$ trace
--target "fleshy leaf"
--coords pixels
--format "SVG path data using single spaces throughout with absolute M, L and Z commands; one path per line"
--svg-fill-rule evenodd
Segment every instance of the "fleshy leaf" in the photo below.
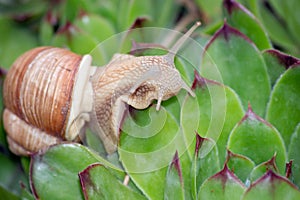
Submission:
M 256 165 L 269 160 L 276 152 L 276 163 L 278 167 L 281 174 L 284 174 L 284 170 L 286 159 L 286 150 L 282 139 L 279 132 L 270 124 L 255 114 L 249 105 L 249 108 L 246 114 L 243 118 L 232 131 L 228 143 L 228 149 L 233 152 L 244 155 L 251 159 Z
M 115 31 L 111 23 L 106 19 L 101 17 L 101 16 L 93 14 L 84 14 L 74 21 L 74 26 L 80 28 L 81 31 L 86 33 L 95 39 L 99 43 L 104 40 L 108 38 L 114 34 L 116 32 Z
M 182 170 L 180 165 L 180 161 L 178 156 L 178 152 L 176 152 L 172 162 L 169 167 L 167 172 L 165 188 L 164 199 L 184 199 L 184 187 L 183 183 Z
M 102 158 L 96 154 L 92 152 L 87 148 L 81 145 L 77 144 L 64 144 L 51 147 L 44 153 L 34 154 L 31 161 L 31 170 L 30 174 L 31 182 L 31 187 L 36 198 L 45 199 L 83 199 L 83 195 L 81 189 L 79 180 L 78 173 L 83 170 L 89 165 L 93 163 L 98 162 L 104 163 L 108 166 L 115 168 Z M 57 192 L 62 191 L 64 192 Z
M 272 170 L 274 172 L 278 173 L 278 168 L 277 168 L 275 160 L 276 160 L 276 155 L 274 155 L 271 159 L 256 166 L 253 170 L 250 175 L 250 178 L 251 182 L 255 181 L 263 175 L 270 170 Z
M 207 0 L 197 0 L 195 1 L 201 10 L 200 12 L 204 12 L 205 18 L 203 19 L 205 19 L 204 23 L 205 23 L 208 25 L 212 24 L 210 23 L 214 23 L 217 21 L 222 20 L 222 14 L 221 10 L 222 0 L 213 0 L 215 1 Z
M 273 49 L 271 49 L 264 51 L 263 54 L 262 54 L 265 60 L 268 71 L 270 77 L 271 85 L 274 85 L 276 81 L 283 72 L 291 66 L 296 64 L 299 63 L 300 63 L 300 60 L 296 58 L 289 55 L 283 53 L 277 50 Z
M 200 73 L 205 77 L 225 84 L 232 88 L 240 97 L 244 107 L 246 109 L 249 102 L 251 103 L 255 112 L 260 116 L 264 116 L 265 111 L 270 92 L 270 85 L 266 67 L 262 57 L 260 53 L 253 43 L 243 34 L 225 23 L 221 29 L 215 33 L 213 37 L 207 45 L 205 53 L 203 56 L 203 61 L 200 67 Z
M 234 0 L 224 0 L 223 3 L 225 14 L 228 24 L 236 28 L 249 37 L 256 45 L 260 50 L 271 48 L 271 44 L 268 37 L 259 21 L 257 19 L 253 14 L 242 5 Z
M 123 198 L 130 199 L 147 199 L 143 195 L 136 192 L 127 186 L 123 185 L 106 167 L 100 164 L 92 164 L 83 171 L 79 173 L 80 182 L 82 187 L 85 199 L 125 199 Z
M 20 166 L 20 164 L 19 160 L 13 160 L 9 157 L 1 153 L 0 154 L 0 164 L 1 162 L 0 169 L 0 186 L 4 193 L 6 191 L 8 196 L 11 192 L 12 196 L 14 196 L 14 194 L 19 194 L 21 190 L 20 182 L 21 183 L 27 183 L 28 179 Z
M 293 42 L 299 45 L 300 41 L 298 34 L 300 30 L 300 23 L 298 20 L 297 8 L 299 8 L 300 6 L 300 2 L 296 0 L 284 1 L 274 0 L 270 0 L 270 6 L 271 6 L 275 9 L 272 11 L 276 13 L 276 14 L 280 15 L 280 17 L 284 18 L 286 23 L 284 25 L 285 30 L 287 35 L 289 35 L 289 37 L 293 39 Z M 299 53 L 299 49 L 298 47 L 298 51 Z
M 223 169 L 219 172 L 213 176 L 206 180 L 200 188 L 198 195 L 198 199 L 218 199 L 231 200 L 240 199 L 246 188 L 234 174 L 228 169 L 228 168 L 226 164 Z
M 76 53 L 81 54 L 86 54 L 88 53 L 97 46 L 98 42 L 96 39 L 86 32 L 85 32 L 78 27 L 73 24 L 69 22 L 68 22 L 62 27 L 61 27 L 53 38 L 51 45 L 56 46 L 65 47 L 67 46 L 71 50 Z
M 299 187 L 300 187 L 300 147 L 300 124 L 299 124 L 296 129 L 291 138 L 291 141 L 288 152 L 288 158 L 291 160 L 293 160 L 292 167 L 292 179 L 295 184 Z
M 1 198 L 6 199 L 12 200 L 16 200 L 20 199 L 18 196 L 11 192 L 6 189 L 0 185 L 0 192 Z
M 228 87 L 214 81 L 203 78 L 199 74 L 195 72 L 195 77 L 193 85 L 193 88 L 196 95 L 196 98 L 188 96 L 186 100 L 183 104 L 181 114 L 182 112 L 181 121 L 182 127 L 185 135 L 190 135 L 187 133 L 195 132 L 195 130 L 203 137 L 211 139 L 216 143 L 218 147 L 220 163 L 223 164 L 225 160 L 226 152 L 226 146 L 229 135 L 236 123 L 241 119 L 244 114 L 243 108 L 239 99 L 235 92 Z M 205 151 L 203 148 L 200 153 L 201 157 L 205 156 Z M 211 151 L 207 148 L 207 152 Z M 190 142 L 190 139 L 186 140 Z
M 153 10 L 153 5 L 156 5 L 148 1 L 144 1 L 134 0 L 130 2 L 122 1 L 118 3 L 118 8 L 117 23 L 118 29 L 119 31 L 123 31 L 129 29 L 134 23 L 137 18 L 142 17 L 145 19 L 151 19 L 151 13 Z
M 191 180 L 191 177 L 193 177 L 193 173 L 191 169 L 192 169 L 192 159 L 190 156 L 188 151 L 186 151 L 178 158 L 180 159 L 180 163 L 182 174 L 183 183 L 184 191 L 184 195 L 185 199 L 192 199 L 193 195 L 193 189 L 192 191 L 193 183 Z M 197 135 L 195 134 L 194 134 L 195 136 Z
M 300 86 L 300 65 L 296 65 L 291 67 L 287 70 L 285 72 L 280 78 L 275 85 L 271 96 L 267 111 L 266 120 L 276 127 L 281 134 L 284 140 L 286 147 L 289 147 L 291 137 L 297 125 L 300 121 Z
M 286 16 L 289 12 L 288 10 L 284 11 L 284 15 L 278 14 L 282 11 L 277 12 L 274 7 L 271 3 L 276 1 L 268 1 L 267 3 L 263 1 L 254 1 L 256 2 L 256 6 L 257 14 L 267 31 L 269 35 L 273 42 L 282 48 L 287 52 L 299 55 L 299 49 L 298 45 L 295 41 L 295 38 L 289 33 L 291 32 L 287 29 L 286 22 L 290 23 Z M 292 2 L 293 0 L 291 1 L 277 1 L 277 3 L 282 3 L 284 4 Z M 274 6 L 279 8 L 279 10 L 283 9 L 279 7 L 286 7 L 284 5 L 282 6 Z M 291 11 L 294 12 L 296 11 Z
M 159 0 L 153 0 L 152 2 L 151 0 L 151 5 L 154 5 L 152 16 L 152 21 L 155 25 L 157 27 L 167 27 L 170 23 L 176 16 L 176 14 L 180 7 L 180 5 L 175 3 L 175 5 L 173 0 L 167 0 L 163 1 Z
M 28 186 L 28 189 L 27 186 L 25 184 L 21 183 L 21 195 L 22 199 L 27 200 L 33 200 L 35 199 Z
M 220 165 L 218 157 L 218 151 L 217 146 L 214 146 L 209 153 L 204 156 L 206 157 L 202 157 L 201 150 L 207 151 L 204 149 L 213 145 L 209 144 L 209 143 L 213 143 L 210 139 L 204 138 L 197 134 L 196 139 L 195 155 L 194 158 L 192 165 L 192 175 L 191 173 L 193 187 L 192 188 L 193 192 L 192 193 L 195 200 L 200 187 L 205 180 L 210 177 L 216 173 L 220 170 Z
M 126 117 L 124 124 L 130 123 L 130 129 L 126 128 L 122 128 L 122 131 L 120 139 L 120 143 L 118 151 L 120 156 L 120 159 L 125 169 L 135 183 L 143 192 L 148 198 L 158 199 L 164 197 L 164 191 L 165 179 L 160 177 L 165 177 L 167 170 L 167 168 L 177 150 L 179 157 L 185 152 L 187 148 L 184 141 L 184 137 L 176 121 L 171 114 L 166 111 L 163 107 L 158 111 L 155 110 L 155 105 L 143 111 L 137 110 L 133 114 L 135 119 L 139 119 L 139 121 L 135 121 L 132 117 Z M 165 116 L 162 119 L 161 116 Z M 134 133 L 140 133 L 138 134 L 132 134 Z
M 0 16 L 0 30 L 1 34 L 0 41 L 1 46 L 0 53 L 0 66 L 2 67 L 9 68 L 13 63 L 16 58 L 26 51 L 38 45 L 37 40 L 31 33 L 30 35 L 30 31 L 17 25 L 16 23 L 8 18 L 2 16 L 1 18 Z
M 228 151 L 227 155 L 227 159 L 226 164 L 227 162 L 228 167 L 240 180 L 246 184 L 249 178 L 249 175 L 255 166 L 255 164 L 252 160 L 245 156 L 238 154 L 233 153 L 230 151 Z
M 254 183 L 252 184 L 250 188 L 248 188 L 244 195 L 242 199 L 245 200 L 261 199 L 263 196 L 263 199 L 269 200 L 295 199 L 299 199 L 300 197 L 300 192 L 289 180 L 284 177 L 280 176 L 276 174 L 271 170 L 270 170 L 262 177 Z

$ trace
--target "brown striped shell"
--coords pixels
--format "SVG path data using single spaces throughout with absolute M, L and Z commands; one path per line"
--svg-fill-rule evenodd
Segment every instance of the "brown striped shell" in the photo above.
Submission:
M 71 98 L 75 77 L 79 67 L 82 57 L 65 49 L 49 47 L 39 47 L 31 50 L 22 55 L 14 62 L 5 79 L 3 92 L 4 96 L 4 103 L 6 108 L 4 114 L 4 125 L 8 135 L 8 141 L 11 146 L 20 145 L 25 151 L 32 150 L 32 146 L 36 145 L 36 149 L 46 144 L 41 143 L 40 146 L 33 138 L 43 137 L 43 133 L 47 135 L 45 142 L 49 144 L 56 143 L 65 138 L 66 122 L 68 120 L 69 112 L 72 102 Z M 22 152 L 14 152 L 17 154 L 22 154 Z M 17 148 L 10 148 L 14 151 Z M 52 141 L 50 143 L 46 140 Z M 36 134 L 42 134 L 39 136 Z

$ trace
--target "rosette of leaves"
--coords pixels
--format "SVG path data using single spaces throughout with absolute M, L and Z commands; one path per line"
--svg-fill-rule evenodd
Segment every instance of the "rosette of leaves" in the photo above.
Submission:
M 206 43 L 203 52 L 197 56 L 201 60 L 195 71 L 184 59 L 176 58 L 176 66 L 195 91 L 196 99 L 182 92 L 162 104 L 162 109 L 158 112 L 152 106 L 143 111 L 130 109 L 130 115 L 125 120 L 121 132 L 118 152 L 108 157 L 104 155 L 98 143 L 91 136 L 88 147 L 78 144 L 65 144 L 54 146 L 45 151 L 32 155 L 30 159 L 22 158 L 21 166 L 16 164 L 18 159 L 8 153 L 2 129 L 1 144 L 2 149 L 0 174 L 1 180 L 0 194 L 7 199 L 17 199 L 21 197 L 25 199 L 188 199 L 300 199 L 300 193 L 300 158 L 299 141 L 300 127 L 300 60 L 295 56 L 291 56 L 273 47 L 279 45 L 288 52 L 294 52 L 287 43 L 277 40 L 266 31 L 272 28 L 266 26 L 265 22 L 279 19 L 269 15 L 257 17 L 237 1 L 225 1 L 220 5 L 223 15 L 222 23 L 216 23 L 215 30 Z M 80 0 L 81 4 L 73 3 L 76 8 L 83 7 L 90 12 L 83 12 L 81 16 L 89 17 L 88 21 L 97 24 L 104 24 L 106 34 L 101 39 L 93 34 L 98 31 L 91 25 L 85 24 L 84 18 L 77 18 L 71 10 L 67 17 L 60 16 L 59 20 L 72 19 L 68 26 L 60 26 L 59 31 L 52 29 L 59 23 L 42 25 L 36 44 L 55 44 L 59 46 L 65 46 L 84 54 L 88 49 L 82 49 L 75 44 L 80 41 L 90 41 L 92 47 L 109 35 L 125 29 L 138 17 L 145 16 L 149 11 L 128 17 L 127 27 L 113 16 L 112 3 L 106 4 L 101 12 L 97 13 L 94 7 Z M 70 36 L 67 29 L 77 27 L 85 27 L 83 32 L 79 31 L 79 36 Z M 261 8 L 265 8 L 261 1 L 250 1 Z M 276 11 L 268 14 L 281 13 L 280 6 L 276 6 Z M 288 20 L 282 17 L 288 23 L 293 23 L 291 13 Z M 276 1 L 264 1 L 275 7 Z M 16 189 L 17 182 L 21 183 L 21 190 Z M 244 3 L 252 10 L 254 4 Z M 168 20 L 176 15 L 169 14 Z M 58 8 L 56 16 L 62 13 Z M 124 13 L 132 13 L 124 8 Z M 68 0 L 68 7 L 73 4 Z M 47 20 L 48 13 L 43 20 Z

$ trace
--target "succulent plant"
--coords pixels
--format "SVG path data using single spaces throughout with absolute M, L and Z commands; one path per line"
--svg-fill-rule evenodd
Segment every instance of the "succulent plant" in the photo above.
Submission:
M 143 55 L 164 53 L 166 50 L 148 49 L 166 37 L 148 39 L 154 36 L 159 37 L 159 30 L 170 38 L 174 32 L 160 28 L 150 29 L 145 27 L 158 27 L 184 29 L 196 20 L 201 20 L 203 25 L 183 51 L 176 58 L 176 66 L 185 80 L 191 85 L 196 97 L 189 96 L 184 91 L 164 102 L 158 113 L 153 105 L 144 110 L 130 109 L 121 129 L 118 153 L 107 156 L 100 141 L 91 132 L 87 133 L 84 144 L 68 143 L 53 146 L 28 158 L 15 156 L 9 152 L 1 119 L 0 144 L 0 196 L 7 199 L 196 199 L 300 199 L 300 61 L 299 40 L 297 34 L 300 27 L 295 10 L 300 7 L 298 0 L 281 1 L 277 0 L 253 1 L 242 0 L 196 1 L 191 5 L 189 0 L 178 4 L 171 0 L 163 1 L 70 1 L 27 1 L 17 0 L 0 3 L 0 27 L 1 33 L 0 66 L 7 69 L 18 55 L 26 50 L 39 45 L 51 45 L 69 48 L 74 52 L 82 54 L 89 53 L 99 59 L 94 62 L 103 64 L 115 51 L 124 51 Z M 115 40 L 129 34 L 135 35 L 142 40 L 132 45 L 128 42 L 121 48 Z M 5 69 L 0 71 L 1 83 L 5 77 Z M 144 27 L 134 31 L 135 27 Z M 117 34 L 126 30 L 130 32 Z

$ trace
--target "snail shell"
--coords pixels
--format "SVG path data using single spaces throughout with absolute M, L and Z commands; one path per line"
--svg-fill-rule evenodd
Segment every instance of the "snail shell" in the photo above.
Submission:
M 64 49 L 49 47 L 40 47 L 31 50 L 19 57 L 14 63 L 8 73 L 4 82 L 4 89 L 3 87 L 5 109 L 3 118 L 4 122 L 4 127 L 7 133 L 8 142 L 12 151 L 16 154 L 28 154 L 49 145 L 58 143 L 63 140 L 75 140 L 78 134 L 71 134 L 75 132 L 66 131 L 68 122 L 70 118 L 70 113 L 74 98 L 72 102 L 73 93 L 78 78 L 79 70 L 86 67 L 82 67 L 83 63 L 83 57 Z
M 158 56 L 143 56 L 137 57 L 125 54 L 115 54 L 109 63 L 103 67 L 95 67 L 91 66 L 92 59 L 90 55 L 81 56 L 64 49 L 52 47 L 41 47 L 30 50 L 16 60 L 9 71 L 4 82 L 4 101 L 5 107 L 3 119 L 10 150 L 18 155 L 27 155 L 49 146 L 66 140 L 71 141 L 78 141 L 80 133 L 84 133 L 87 126 L 100 137 L 108 154 L 115 152 L 117 148 L 119 129 L 127 104 L 140 110 L 148 107 L 154 99 L 157 99 L 157 110 L 159 110 L 161 102 L 178 93 L 181 88 L 186 89 L 191 95 L 195 95 L 182 79 L 174 64 L 174 58 L 177 51 L 187 38 L 201 23 L 196 23 L 185 35 L 180 38 L 166 55 Z

